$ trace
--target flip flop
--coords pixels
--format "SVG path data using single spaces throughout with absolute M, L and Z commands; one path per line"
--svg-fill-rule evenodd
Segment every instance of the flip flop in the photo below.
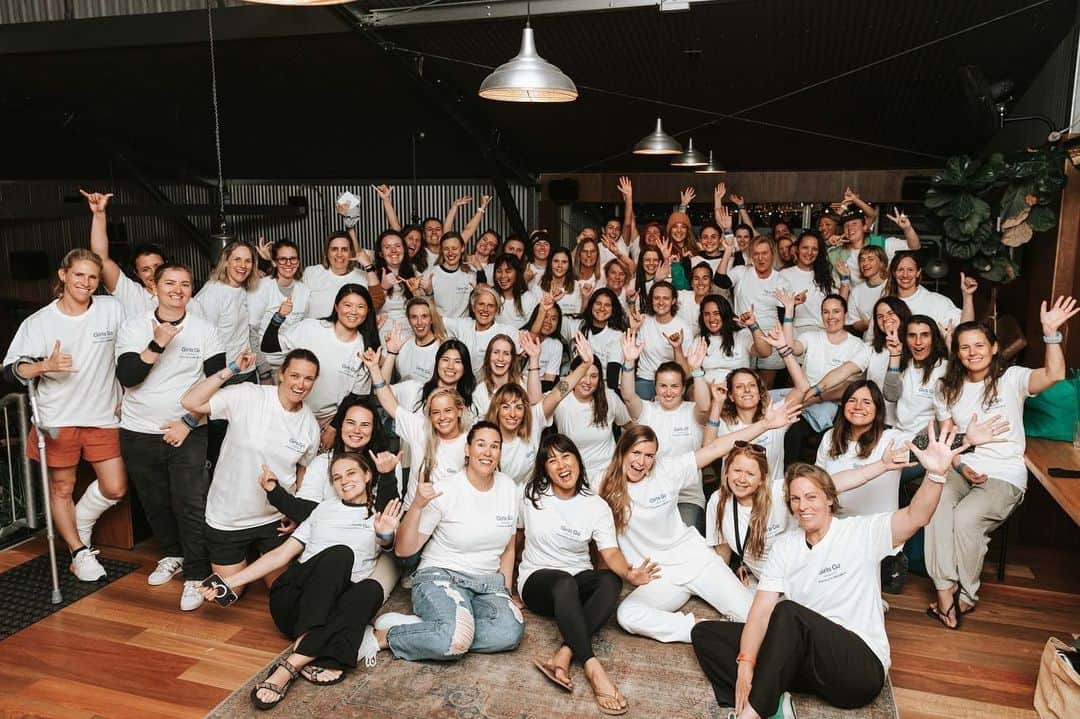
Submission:
M 534 659 L 534 666 L 552 682 L 569 692 L 573 692 L 574 688 L 572 684 L 563 681 L 559 679 L 556 673 L 556 667 Z
M 594 697 L 597 703 L 597 707 L 602 714 L 613 716 L 620 716 L 626 714 L 629 709 L 629 704 L 617 689 L 614 695 L 594 693 Z M 622 700 L 622 709 L 610 709 L 603 706 L 600 702 L 600 698 L 607 699 L 612 699 L 616 701 Z
M 307 681 L 312 684 L 320 686 L 327 686 L 337 684 L 344 680 L 345 676 L 345 672 L 341 670 L 336 677 L 331 679 L 325 678 L 321 678 L 321 674 L 336 671 L 325 667 L 313 666 L 309 664 L 304 667 L 300 670 L 300 676 Z
M 959 611 L 959 599 L 960 591 L 958 588 L 953 597 L 953 602 L 949 609 L 942 613 L 936 605 L 931 605 L 927 608 L 926 612 L 928 616 L 938 621 L 946 628 L 952 630 L 956 630 L 960 628 L 962 615 Z M 946 618 L 950 615 L 954 615 L 956 619 L 955 625 L 949 625 Z

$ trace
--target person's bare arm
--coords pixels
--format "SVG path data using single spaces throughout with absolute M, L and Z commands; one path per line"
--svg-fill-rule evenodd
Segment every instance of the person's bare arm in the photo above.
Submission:
M 402 226 L 393 203 L 392 196 L 393 187 L 384 184 L 374 187 L 375 191 L 380 199 L 382 208 L 388 224 L 389 228 L 400 233 Z
M 624 215 L 622 229 L 622 237 L 628 247 L 638 235 L 636 224 L 636 220 L 633 209 L 633 193 L 631 180 L 625 176 L 620 176 L 617 187 L 624 200 Z
M 460 208 L 472 201 L 472 196 L 462 196 L 453 200 L 443 220 L 443 234 L 451 232 Z
M 746 706 L 752 685 L 755 663 L 767 630 L 771 615 L 781 597 L 780 593 L 764 591 L 759 589 L 755 593 L 740 639 L 739 655 L 741 659 L 737 665 L 737 678 L 735 690 L 735 711 L 740 714 Z
M 466 244 L 470 241 L 477 231 L 486 214 L 487 208 L 491 201 L 492 197 L 488 195 L 482 195 L 480 203 L 473 215 L 460 233 L 462 238 Z
M 1046 343 L 1044 366 L 1031 372 L 1028 386 L 1028 394 L 1039 394 L 1065 378 L 1066 364 L 1060 341 L 1060 330 L 1063 325 L 1080 311 L 1074 298 L 1061 296 L 1050 308 L 1045 301 L 1041 303 L 1040 317 L 1044 338 L 1058 338 L 1057 342 Z
M 107 213 L 106 208 L 109 200 L 113 197 L 113 193 L 88 193 L 80 189 L 79 192 L 86 198 L 92 217 L 90 236 L 90 249 L 102 259 L 103 264 L 102 279 L 108 292 L 114 292 L 119 281 L 122 271 L 118 264 L 110 258 L 107 230 Z
M 643 351 L 643 343 L 638 339 L 636 330 L 627 330 L 622 337 L 621 344 L 623 352 L 623 367 L 620 373 L 620 381 L 619 388 L 621 397 L 632 421 L 637 421 L 643 409 L 643 402 L 637 394 L 635 387 L 635 379 L 636 373 L 627 368 L 633 367 Z

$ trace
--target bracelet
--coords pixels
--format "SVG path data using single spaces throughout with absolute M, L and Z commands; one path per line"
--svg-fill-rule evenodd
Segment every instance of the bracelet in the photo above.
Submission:
M 152 338 L 147 345 L 147 349 L 157 354 L 162 354 L 165 350 L 165 348 L 159 344 Z
M 850 281 L 851 277 L 849 274 L 847 275 L 840 275 L 840 279 L 843 281 Z
M 734 233 L 729 230 L 724 232 L 723 237 L 726 238 L 733 238 L 735 237 Z
M 718 428 L 720 427 L 721 423 L 719 420 L 715 420 L 708 418 L 706 423 L 709 427 Z
M 889 356 L 890 358 L 894 358 L 901 357 L 902 355 L 898 353 L 899 354 L 894 354 L 890 353 Z
M 783 324 L 793 324 L 794 320 L 793 317 L 784 317 L 783 322 Z
M 395 352 L 387 350 L 386 349 L 386 354 L 393 356 L 397 356 L 399 353 L 400 352 Z
M 394 532 L 388 533 L 381 533 L 376 531 L 376 536 L 379 541 L 384 542 L 389 542 L 394 540 L 395 534 Z
M 372 390 L 378 390 L 386 387 L 386 381 L 377 381 L 372 383 Z
M 235 375 L 241 374 L 241 369 L 235 360 L 229 362 L 227 366 L 230 371 Z
M 956 472 L 962 475 L 964 470 L 967 465 L 963 462 L 961 461 L 955 468 Z
M 777 350 L 778 355 L 782 358 L 786 358 L 794 353 L 794 350 L 789 347 L 785 347 Z
M 198 425 L 198 420 L 190 414 L 186 413 L 180 418 L 182 423 L 190 430 L 196 429 Z
M 286 317 L 275 311 L 271 318 L 271 322 L 276 325 L 280 325 L 285 321 Z
M 528 367 L 528 371 L 535 371 L 540 372 L 542 368 L 538 367 L 530 367 L 532 366 Z
M 365 272 L 368 273 L 371 273 L 375 271 L 375 267 L 374 266 L 369 264 L 369 265 L 360 268 Z
M 745 209 L 745 204 L 740 204 L 735 206 L 738 211 L 746 210 Z
M 946 483 L 946 477 L 943 475 L 928 472 L 924 475 L 926 479 L 939 484 L 943 484 Z
M 896 367 L 891 367 L 887 368 L 887 373 L 893 373 L 900 374 L 901 372 L 900 368 Z
M 813 391 L 813 395 L 816 397 L 821 396 L 822 392 L 822 391 L 819 385 L 816 384 L 812 386 Z
M 755 332 L 760 331 L 761 329 L 758 323 L 755 322 L 748 327 L 752 333 Z
M 1059 330 L 1055 335 L 1051 336 L 1044 336 L 1043 340 L 1045 344 L 1061 344 L 1063 340 L 1063 335 Z
M 698 368 L 691 372 L 691 377 L 695 379 L 704 378 L 705 373 L 702 369 Z
M 622 371 L 624 372 L 631 373 L 636 371 L 636 367 L 632 365 L 628 366 L 624 363 L 622 366 Z
M 741 652 L 737 656 L 736 660 L 737 664 L 742 662 L 748 663 L 751 667 L 755 666 L 755 662 L 753 658 Z

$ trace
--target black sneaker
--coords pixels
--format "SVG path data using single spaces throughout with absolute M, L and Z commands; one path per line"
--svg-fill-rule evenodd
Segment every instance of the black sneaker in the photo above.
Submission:
M 895 555 L 887 557 L 881 561 L 881 585 L 884 592 L 892 594 L 898 594 L 902 592 L 908 572 L 908 559 L 904 553 L 900 552 Z

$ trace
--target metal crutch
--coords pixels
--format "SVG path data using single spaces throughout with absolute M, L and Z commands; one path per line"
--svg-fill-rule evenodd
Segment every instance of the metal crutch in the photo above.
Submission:
M 52 585 L 51 604 L 62 604 L 62 597 L 59 585 L 56 552 L 54 541 L 54 530 L 50 497 L 50 485 L 48 473 L 45 439 L 45 434 L 48 430 L 42 425 L 36 394 L 37 380 L 33 380 L 28 385 L 28 392 L 31 409 L 31 421 L 36 430 L 43 494 L 43 500 L 46 523 L 46 533 L 50 559 Z

